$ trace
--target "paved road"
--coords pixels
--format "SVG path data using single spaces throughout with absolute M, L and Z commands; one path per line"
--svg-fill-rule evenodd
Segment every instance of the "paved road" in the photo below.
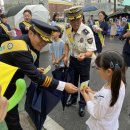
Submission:
M 50 116 L 57 122 L 66 130 L 85 130 L 86 126 L 85 127 L 85 122 L 88 118 L 89 116 L 87 112 L 86 111 L 86 116 L 83 118 L 79 117 L 78 114 L 78 105 L 74 107 L 72 107 L 66 108 L 64 112 L 62 110 L 61 104 L 60 104 L 51 112 Z M 126 95 L 124 103 L 120 117 L 119 122 L 120 120 L 120 126 L 119 130 L 130 130 L 130 117 L 128 115 L 130 112 L 130 79 L 130 70 L 129 68 L 126 74 L 127 80 Z M 118 39 L 111 41 L 107 38 L 106 40 L 106 44 L 103 50 L 103 51 L 110 50 L 115 50 L 121 53 L 124 43 L 118 40 Z M 91 72 L 90 87 L 91 85 L 93 89 L 98 90 L 103 85 L 103 81 L 100 79 L 95 70 L 91 68 Z
M 86 111 L 86 116 L 82 118 L 78 116 L 78 103 L 76 106 L 70 107 L 65 109 L 65 111 L 62 111 L 62 107 L 60 102 L 51 113 L 50 113 L 46 123 L 45 122 L 45 127 L 49 129 L 47 130 L 85 130 L 86 128 L 85 121 L 88 119 L 89 115 Z M 119 121 L 120 121 L 120 126 L 119 130 L 130 130 L 130 118 L 128 115 L 130 112 L 130 79 L 130 69 L 128 69 L 127 74 L 126 72 L 127 78 L 126 96 L 125 99 L 124 104 L 122 110 Z M 34 130 L 34 125 L 33 127 L 32 122 L 30 126 L 30 120 L 24 110 L 23 103 L 24 105 L 24 98 L 20 105 L 20 112 L 21 122 L 24 129 L 25 130 Z M 117 40 L 110 41 L 107 37 L 106 41 L 106 45 L 103 50 L 103 51 L 110 50 L 115 50 L 119 52 L 122 52 L 122 50 L 124 43 L 116 39 Z M 104 82 L 100 79 L 95 70 L 96 69 L 91 68 L 91 73 L 90 86 L 94 89 L 96 90 L 100 89 Z M 50 64 L 50 58 L 47 57 L 50 57 L 48 52 L 46 52 L 41 54 L 40 61 L 41 66 L 46 67 Z M 0 125 L 0 130 L 7 130 L 4 123 Z M 49 75 L 51 74 L 50 72 Z

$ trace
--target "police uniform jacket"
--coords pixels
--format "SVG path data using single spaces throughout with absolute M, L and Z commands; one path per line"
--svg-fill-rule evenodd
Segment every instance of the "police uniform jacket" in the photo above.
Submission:
M 95 41 L 93 32 L 92 31 L 90 28 L 90 27 L 87 26 L 82 23 L 81 24 L 77 32 L 78 33 L 74 33 L 72 28 L 71 33 L 70 35 L 72 36 L 68 36 L 67 34 L 67 30 L 63 33 L 63 37 L 62 38 L 65 42 L 66 43 L 69 45 L 70 51 L 70 55 L 73 57 L 77 58 L 77 57 L 80 53 L 84 53 L 88 51 L 95 51 L 96 49 Z M 69 37 L 73 37 L 74 41 L 74 43 L 70 42 Z
M 33 48 L 33 47 L 27 34 L 26 35 L 18 36 L 13 39 L 16 40 L 23 40 L 29 45 L 30 49 L 34 51 L 36 53 L 37 57 L 35 62 L 34 63 L 35 66 L 38 67 L 39 67 L 39 60 L 40 52 Z
M 4 95 L 6 97 L 9 99 L 13 94 L 14 93 L 16 88 L 15 83 L 18 78 L 23 78 L 25 74 L 34 82 L 38 84 L 39 86 L 43 85 L 46 89 L 48 86 L 51 90 L 51 88 L 56 89 L 59 83 L 59 81 L 58 81 L 47 76 L 46 76 L 38 71 L 37 68 L 34 64 L 34 60 L 32 54 L 31 55 L 31 50 L 29 44 L 27 44 L 28 50 L 29 51 L 15 51 L 7 53 L 1 54 L 0 57 L 0 61 L 1 61 L 7 64 L 18 67 L 19 69 L 15 74 L 10 83 L 8 86 L 8 87 Z M 11 46 L 11 41 L 8 45 L 8 49 L 10 49 L 14 46 Z M 25 41 L 26 43 L 26 40 Z
M 2 27 L 0 25 L 0 45 L 4 42 L 10 40 L 9 35 L 8 37 L 8 33 L 7 35 L 6 33 Z M 3 24 L 8 28 L 9 32 L 11 29 L 9 24 Z

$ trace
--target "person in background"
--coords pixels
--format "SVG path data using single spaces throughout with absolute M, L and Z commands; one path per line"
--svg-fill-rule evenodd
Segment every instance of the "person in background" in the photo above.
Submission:
M 121 27 L 124 28 L 125 27 L 127 23 L 127 19 L 124 17 L 123 16 L 122 21 Z
M 106 52 L 100 53 L 97 57 L 95 61 L 96 67 L 97 70 L 99 75 L 102 79 L 106 81 L 106 82 L 101 89 L 97 92 L 93 91 L 90 87 L 85 88 L 81 90 L 81 94 L 82 94 L 86 102 L 87 106 L 87 110 L 90 115 L 90 117 L 86 122 L 88 128 L 86 129 L 89 130 L 118 130 L 119 126 L 119 117 L 123 103 L 125 95 L 125 86 L 126 82 L 125 77 L 125 66 L 123 58 L 119 53 L 112 51 L 108 51 Z M 93 96 L 90 96 L 90 94 L 93 94 Z
M 81 6 L 75 6 L 66 10 L 65 13 L 69 21 L 71 26 L 65 30 L 62 37 L 63 41 L 65 41 L 65 54 L 64 61 L 65 65 L 67 65 L 69 61 L 69 68 L 74 71 L 74 73 L 71 77 L 74 79 L 73 84 L 78 87 L 79 83 L 79 76 L 80 78 L 80 84 L 83 82 L 88 82 L 89 78 L 90 78 L 89 76 L 92 54 L 93 56 L 94 51 L 96 51 L 96 48 L 94 36 L 92 31 L 89 26 L 84 25 L 82 21 L 83 19 L 83 10 Z M 86 103 L 82 96 L 83 95 L 80 95 L 79 108 L 78 114 L 82 117 L 85 115 L 85 107 Z M 71 106 L 77 103 L 78 95 L 78 93 L 73 93 L 75 94 L 72 94 L 70 99 L 67 101 L 66 106 Z M 70 58 L 69 56 L 70 53 Z
M 127 23 L 125 27 L 124 28 L 124 29 L 119 38 L 121 40 L 125 40 L 125 44 L 123 48 L 123 56 L 125 61 L 126 67 L 127 70 L 127 67 L 130 67 L 130 23 Z
M 1 21 L 2 9 L 0 9 L 0 24 L 1 22 Z
M 22 21 L 19 25 L 20 31 L 21 29 L 22 34 L 28 34 L 29 27 L 31 26 L 32 13 L 31 10 L 26 9 L 25 11 L 24 9 L 23 15 L 24 21 Z
M 57 22 L 59 18 L 59 14 L 58 13 L 54 13 L 51 24 L 49 25 L 54 26 L 58 25 L 57 24 Z
M 13 35 L 12 34 L 10 25 L 7 23 L 7 16 L 3 14 L 1 16 L 0 31 L 0 47 L 2 43 L 11 39 L 12 39 Z
M 130 16 L 126 16 L 127 22 L 130 22 Z
M 50 43 L 50 51 L 52 58 L 52 63 L 55 67 L 55 70 L 53 71 L 58 70 L 58 72 L 60 71 L 61 73 L 58 73 L 61 74 L 62 74 L 62 70 L 63 70 L 64 66 L 64 64 L 63 59 L 65 55 L 64 52 L 64 42 L 61 38 L 61 31 L 60 27 L 56 26 L 53 27 L 56 27 L 58 31 L 57 31 L 52 34 L 52 38 L 53 40 L 51 45 Z M 63 79 L 61 79 L 62 75 L 58 75 L 58 74 L 56 76 L 56 74 L 52 76 L 56 79 L 61 80 Z M 51 73 L 53 74 L 53 72 Z
M 22 21 L 19 25 L 19 27 L 21 31 L 24 38 L 25 39 L 26 39 L 29 29 L 32 24 L 31 19 L 32 21 L 32 14 L 31 10 L 26 9 L 25 11 L 24 9 L 23 15 L 24 21 Z M 40 52 L 35 49 L 32 47 L 33 51 L 37 54 L 37 58 L 35 62 L 35 64 L 38 68 L 39 66 L 39 64 Z
M 95 16 L 91 15 L 89 21 L 88 19 L 88 24 L 91 29 L 94 24 L 94 17 Z
M 117 32 L 117 27 L 115 22 L 114 19 L 110 18 L 112 19 L 109 20 L 111 28 L 110 29 L 110 40 L 114 39 L 115 36 Z
M 106 21 L 107 17 L 106 13 L 104 11 L 100 11 L 98 14 L 99 20 L 95 22 L 95 23 L 92 27 L 94 34 L 96 43 L 97 53 L 101 53 L 102 51 L 102 49 L 105 43 L 104 44 L 105 39 L 105 35 L 107 35 L 108 27 L 108 25 Z

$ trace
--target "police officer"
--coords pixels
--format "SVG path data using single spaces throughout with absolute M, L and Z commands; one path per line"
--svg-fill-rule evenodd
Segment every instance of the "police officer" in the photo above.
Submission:
M 10 40 L 12 37 L 11 29 L 9 24 L 7 24 L 7 16 L 3 14 L 1 16 L 0 31 L 0 45 L 5 41 Z
M 18 78 L 22 78 L 24 75 L 25 74 L 34 82 L 38 84 L 39 86 L 51 89 L 57 89 L 63 92 L 64 88 L 67 92 L 72 93 L 77 92 L 77 88 L 73 85 L 69 83 L 67 83 L 53 79 L 54 78 L 45 75 L 41 73 L 42 70 L 37 69 L 37 67 L 33 64 L 36 58 L 36 54 L 31 49 L 32 47 L 39 51 L 46 45 L 51 42 L 51 35 L 53 30 L 55 30 L 55 28 L 41 21 L 37 20 L 33 19 L 35 20 L 32 20 L 33 25 L 30 28 L 28 34 L 28 38 L 26 39 L 23 38 L 22 40 L 12 40 L 2 43 L 0 51 L 0 63 L 9 64 L 9 65 L 18 67 L 19 69 L 14 75 L 11 81 L 8 86 L 4 95 L 8 99 L 12 96 L 15 91 L 16 88 L 15 83 Z M 18 104 L 17 106 L 7 113 L 7 115 L 5 119 L 7 126 L 9 130 L 22 130 L 19 119 L 18 108 Z M 4 75 L 6 79 L 6 77 L 4 74 L 3 77 Z
M 82 23 L 83 18 L 83 14 L 82 7 L 78 6 L 74 6 L 65 11 L 65 15 L 66 15 L 70 23 L 71 27 L 66 29 L 63 34 L 63 39 L 65 42 L 65 54 L 64 63 L 67 64 L 68 60 L 68 55 L 70 52 L 70 64 L 69 67 L 71 68 L 69 69 L 74 71 L 73 78 L 74 78 L 74 82 L 73 82 L 75 86 L 78 86 L 79 78 L 80 76 L 80 83 L 85 82 L 89 80 L 89 73 L 90 69 L 91 59 L 93 53 L 96 49 L 95 41 L 93 33 L 91 29 L 87 26 Z M 83 117 L 85 113 L 84 109 L 86 104 L 82 96 L 83 95 L 80 95 L 79 108 L 79 114 L 82 118 Z M 66 105 L 69 106 L 76 103 L 77 101 L 78 93 L 74 93 L 76 94 L 72 94 L 70 100 L 69 99 Z
M 130 67 L 130 22 L 128 22 L 126 26 L 125 26 L 123 31 L 119 38 L 121 39 L 119 40 L 126 40 L 125 43 L 124 47 L 123 48 L 123 56 L 126 64 L 126 68 L 129 67 Z

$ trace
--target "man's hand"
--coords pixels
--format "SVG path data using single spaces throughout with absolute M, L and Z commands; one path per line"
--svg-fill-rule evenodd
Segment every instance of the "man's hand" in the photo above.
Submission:
M 68 61 L 68 57 L 65 56 L 63 59 L 65 65 L 67 65 Z
M 66 83 L 65 86 L 65 90 L 69 93 L 75 93 L 79 90 L 78 89 L 77 87 L 70 83 Z
M 0 121 L 1 123 L 4 119 L 6 115 L 8 106 L 8 101 L 5 97 L 1 96 L 1 91 L 2 89 L 0 85 Z
M 77 58 L 80 62 L 81 61 L 85 59 L 86 58 L 85 53 L 80 53 Z
M 40 68 L 36 68 L 42 73 L 44 73 L 44 71 L 45 69 L 41 67 L 38 67 Z

